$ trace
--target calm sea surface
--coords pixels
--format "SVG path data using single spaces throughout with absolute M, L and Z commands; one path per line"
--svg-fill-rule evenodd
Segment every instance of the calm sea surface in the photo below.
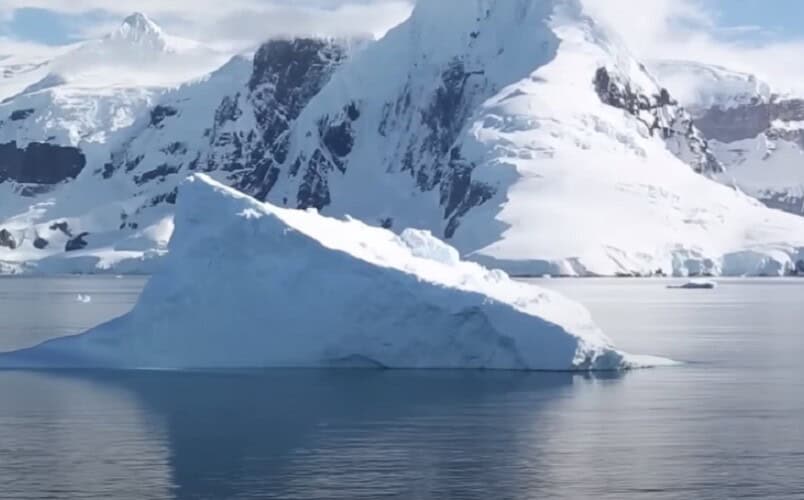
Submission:
M 804 499 L 804 280 L 725 280 L 717 290 L 669 290 L 662 280 L 547 280 L 538 282 L 586 303 L 603 329 L 626 351 L 666 356 L 686 363 L 682 366 L 610 376 L 479 372 L 281 371 L 212 373 L 50 372 L 0 371 L 0 499 L 393 499 L 684 499 L 779 498 Z M 29 346 L 51 337 L 75 333 L 125 312 L 132 305 L 145 281 L 137 278 L 0 279 L 0 351 Z

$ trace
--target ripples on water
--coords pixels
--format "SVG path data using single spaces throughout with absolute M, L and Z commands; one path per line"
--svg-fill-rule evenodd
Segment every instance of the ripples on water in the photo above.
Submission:
M 451 499 L 588 498 L 609 499 L 804 498 L 804 389 L 798 368 L 804 352 L 804 281 L 728 282 L 713 292 L 666 290 L 662 281 L 558 280 L 545 283 L 587 303 L 603 328 L 625 349 L 685 360 L 686 366 L 604 377 L 563 374 L 342 371 L 275 371 L 230 373 L 0 372 L 0 498 L 20 500 L 46 498 L 327 499 L 392 498 Z M 66 280 L 53 287 L 46 280 L 35 285 L 56 295 L 44 300 L 32 292 L 28 303 L 13 293 L 17 286 L 36 287 L 26 280 L 0 280 L 0 313 L 13 317 L 0 328 L 0 350 L 28 343 L 25 327 L 47 338 L 50 313 L 30 314 L 55 300 L 59 322 L 82 328 L 126 309 L 141 283 L 124 280 Z M 93 295 L 91 304 L 75 304 L 78 293 Z

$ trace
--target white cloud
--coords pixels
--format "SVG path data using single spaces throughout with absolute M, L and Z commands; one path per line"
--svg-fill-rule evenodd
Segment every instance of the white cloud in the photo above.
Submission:
M 54 51 L 53 47 L 41 44 L 18 40 L 14 38 L 0 36 L 0 61 L 9 62 L 34 62 L 41 59 L 45 59 L 52 56 Z
M 206 41 L 223 48 L 238 49 L 255 44 L 274 35 L 313 33 L 327 35 L 371 34 L 380 35 L 407 17 L 415 0 L 86 0 L 0 0 L 0 23 L 9 18 L 15 9 L 25 7 L 41 8 L 71 16 L 87 15 L 94 21 L 75 26 L 77 36 L 85 38 L 94 38 L 108 32 L 125 16 L 135 11 L 146 12 L 172 34 Z M 688 59 L 725 66 L 736 70 L 754 73 L 769 80 L 777 87 L 804 89 L 804 40 L 782 40 L 758 26 L 725 26 L 718 22 L 719 13 L 706 8 L 702 0 L 582 0 L 590 13 L 616 31 L 641 59 Z M 0 53 L 41 52 L 41 47 L 35 44 L 0 38 Z
M 794 90 L 800 92 L 804 91 L 804 59 L 800 58 L 804 50 L 804 39 L 781 40 L 772 33 L 755 26 L 723 26 L 718 23 L 719 13 L 708 9 L 698 0 L 583 0 L 587 11 L 616 31 L 636 55 L 644 60 L 659 59 L 675 59 L 690 60 L 723 66 L 730 69 L 755 74 L 768 81 L 779 91 Z
M 224 46 L 237 46 L 252 45 L 277 34 L 303 34 L 340 35 L 363 34 L 381 35 L 408 16 L 412 7 L 411 0 L 167 0 L 1 0 L 0 5 L 0 20 L 7 19 L 16 8 L 39 8 L 71 16 L 92 15 L 94 19 L 105 18 L 104 23 L 96 21 L 79 26 L 77 36 L 85 38 L 94 38 L 110 30 L 116 21 L 135 11 L 147 13 L 173 35 L 198 39 Z

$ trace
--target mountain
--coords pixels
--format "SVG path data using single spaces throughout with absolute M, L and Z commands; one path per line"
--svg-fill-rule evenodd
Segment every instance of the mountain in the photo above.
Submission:
M 198 42 L 169 35 L 145 14 L 135 13 L 124 19 L 116 30 L 101 38 L 74 44 L 56 49 L 50 58 L 40 56 L 29 61 L 22 55 L 0 60 L 0 99 L 6 100 L 50 88 L 68 86 L 92 89 L 115 87 L 171 87 L 212 71 L 226 60 L 227 56 Z
M 723 183 L 734 186 L 764 202 L 768 206 L 804 216 L 804 97 L 775 91 L 770 84 L 753 75 L 736 72 L 720 67 L 682 61 L 661 61 L 653 65 L 656 72 L 692 112 L 697 126 L 709 141 L 713 154 L 726 166 L 726 171 L 718 177 Z
M 45 190 L 63 181 L 74 178 L 84 165 L 106 161 L 118 132 L 131 126 L 139 116 L 145 115 L 161 94 L 180 83 L 207 73 L 221 64 L 227 57 L 197 43 L 168 36 L 154 23 L 142 14 L 134 14 L 124 20 L 118 29 L 101 39 L 88 41 L 59 50 L 53 58 L 28 64 L 0 62 L 0 73 L 7 75 L 0 87 L 0 160 L 4 165 L 0 177 L 19 183 L 17 191 L 26 194 L 32 181 L 39 184 L 34 190 Z M 21 163 L 32 162 L 37 175 L 18 175 L 14 171 Z M 53 161 L 50 157 L 68 160 Z
M 83 168 L 79 160 L 50 162 L 63 168 L 63 180 L 21 176 L 27 183 L 5 181 L 0 190 L 23 186 L 29 198 L 8 196 L 0 225 L 14 243 L 0 253 L 9 266 L 43 272 L 109 270 L 115 272 L 148 271 L 170 237 L 178 184 L 191 173 L 203 172 L 250 195 L 282 207 L 316 209 L 329 216 L 350 216 L 400 232 L 414 226 L 449 240 L 465 257 L 519 274 L 605 275 L 634 274 L 781 274 L 791 272 L 804 256 L 804 219 L 768 209 L 749 196 L 711 180 L 723 176 L 724 167 L 690 115 L 617 38 L 584 13 L 577 0 L 421 0 L 408 20 L 375 43 L 311 37 L 269 40 L 251 57 L 235 57 L 216 71 L 160 94 L 147 109 L 105 141 L 107 154 L 87 154 Z M 9 112 L 24 111 L 16 97 Z

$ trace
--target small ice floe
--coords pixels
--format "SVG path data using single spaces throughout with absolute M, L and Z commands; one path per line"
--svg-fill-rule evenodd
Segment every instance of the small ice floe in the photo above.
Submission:
M 87 304 L 91 302 L 93 298 L 89 295 L 82 294 L 78 294 L 76 298 L 76 301 L 80 303 Z
M 717 283 L 713 281 L 695 280 L 679 285 L 671 285 L 667 288 L 676 289 L 696 289 L 700 290 L 705 289 L 714 289 L 717 287 Z

